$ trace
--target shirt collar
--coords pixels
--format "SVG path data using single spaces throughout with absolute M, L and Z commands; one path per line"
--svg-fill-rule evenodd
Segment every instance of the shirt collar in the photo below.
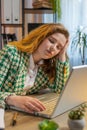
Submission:
M 43 64 L 43 60 L 39 61 L 38 64 L 35 64 L 34 61 L 32 54 L 30 56 L 30 60 L 28 61 L 30 61 L 29 65 L 30 63 L 29 68 L 33 70 L 34 69 L 37 67 L 39 67 L 37 66 Z
M 29 66 L 29 68 L 33 70 L 35 67 L 35 65 L 34 60 L 32 55 L 31 53 L 30 58 L 29 63 L 30 61 Z

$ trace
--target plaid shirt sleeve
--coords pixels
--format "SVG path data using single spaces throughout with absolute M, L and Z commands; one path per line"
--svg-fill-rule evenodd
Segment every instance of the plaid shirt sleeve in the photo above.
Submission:
M 50 84 L 50 81 L 48 87 L 52 89 L 53 89 L 53 91 L 60 93 L 64 86 L 66 81 L 67 80 L 69 75 L 69 69 L 70 71 L 69 67 L 70 69 L 69 65 L 69 61 L 67 58 L 67 61 L 63 63 L 64 62 L 58 61 L 57 60 L 56 69 L 56 77 L 54 83 Z
M 8 50 L 11 48 L 8 48 L 8 46 L 4 47 L 0 52 L 0 106 L 5 107 L 5 102 L 4 101 L 6 97 L 10 95 L 14 95 L 14 93 L 6 92 L 4 92 L 2 91 L 2 87 L 5 81 L 6 77 L 8 73 L 9 68 L 10 69 L 12 58 L 12 53 L 8 53 L 12 50 Z M 7 87 L 7 91 L 8 91 L 8 85 Z

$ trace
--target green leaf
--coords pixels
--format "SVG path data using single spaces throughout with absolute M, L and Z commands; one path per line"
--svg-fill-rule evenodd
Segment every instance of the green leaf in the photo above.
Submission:
M 47 127 L 49 122 L 48 120 L 43 120 L 45 121 L 40 122 L 39 127 L 40 130 L 46 130 Z
M 60 127 L 59 126 L 56 122 L 47 120 L 43 120 L 45 121 L 40 122 L 39 127 L 40 130 L 56 130 Z
M 62 15 L 61 6 L 61 0 L 50 0 L 51 4 L 52 4 L 53 12 L 56 13 L 59 20 L 61 19 L 61 13 Z

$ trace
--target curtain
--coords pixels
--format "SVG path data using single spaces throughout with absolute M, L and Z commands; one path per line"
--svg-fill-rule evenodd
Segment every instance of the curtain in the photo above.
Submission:
M 79 51 L 78 49 L 73 51 L 72 53 L 71 48 L 71 43 L 72 39 L 76 32 L 79 27 L 85 28 L 86 33 L 87 31 L 87 0 L 61 0 L 62 15 L 61 20 L 62 21 L 58 21 L 58 18 L 56 18 L 56 22 L 61 22 L 61 23 L 65 25 L 65 27 L 69 30 L 70 34 L 70 44 L 68 50 L 68 54 L 70 59 L 71 65 L 72 66 L 80 65 L 82 64 L 81 59 L 81 55 L 80 57 Z M 48 15 L 50 14 L 46 14 L 42 17 L 44 17 L 44 22 L 50 23 L 51 22 L 55 22 L 52 18 L 53 17 L 52 14 Z M 85 52 L 85 65 L 87 62 L 87 49 Z

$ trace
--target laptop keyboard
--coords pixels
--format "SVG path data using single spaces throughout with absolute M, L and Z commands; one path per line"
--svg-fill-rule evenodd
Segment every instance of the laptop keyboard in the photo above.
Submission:
M 45 94 L 40 97 L 41 96 L 36 97 L 41 101 L 42 101 L 44 105 L 46 108 L 46 110 L 39 113 L 48 114 L 49 115 L 53 113 L 51 112 L 53 112 L 59 97 L 59 94 L 53 93 L 48 93 L 50 94 Z
M 47 114 L 45 113 L 50 114 L 53 112 L 53 111 L 56 105 L 57 100 L 57 96 L 56 98 L 47 102 L 45 102 L 47 101 L 43 102 L 46 108 L 46 110 L 41 113 L 43 113 Z

